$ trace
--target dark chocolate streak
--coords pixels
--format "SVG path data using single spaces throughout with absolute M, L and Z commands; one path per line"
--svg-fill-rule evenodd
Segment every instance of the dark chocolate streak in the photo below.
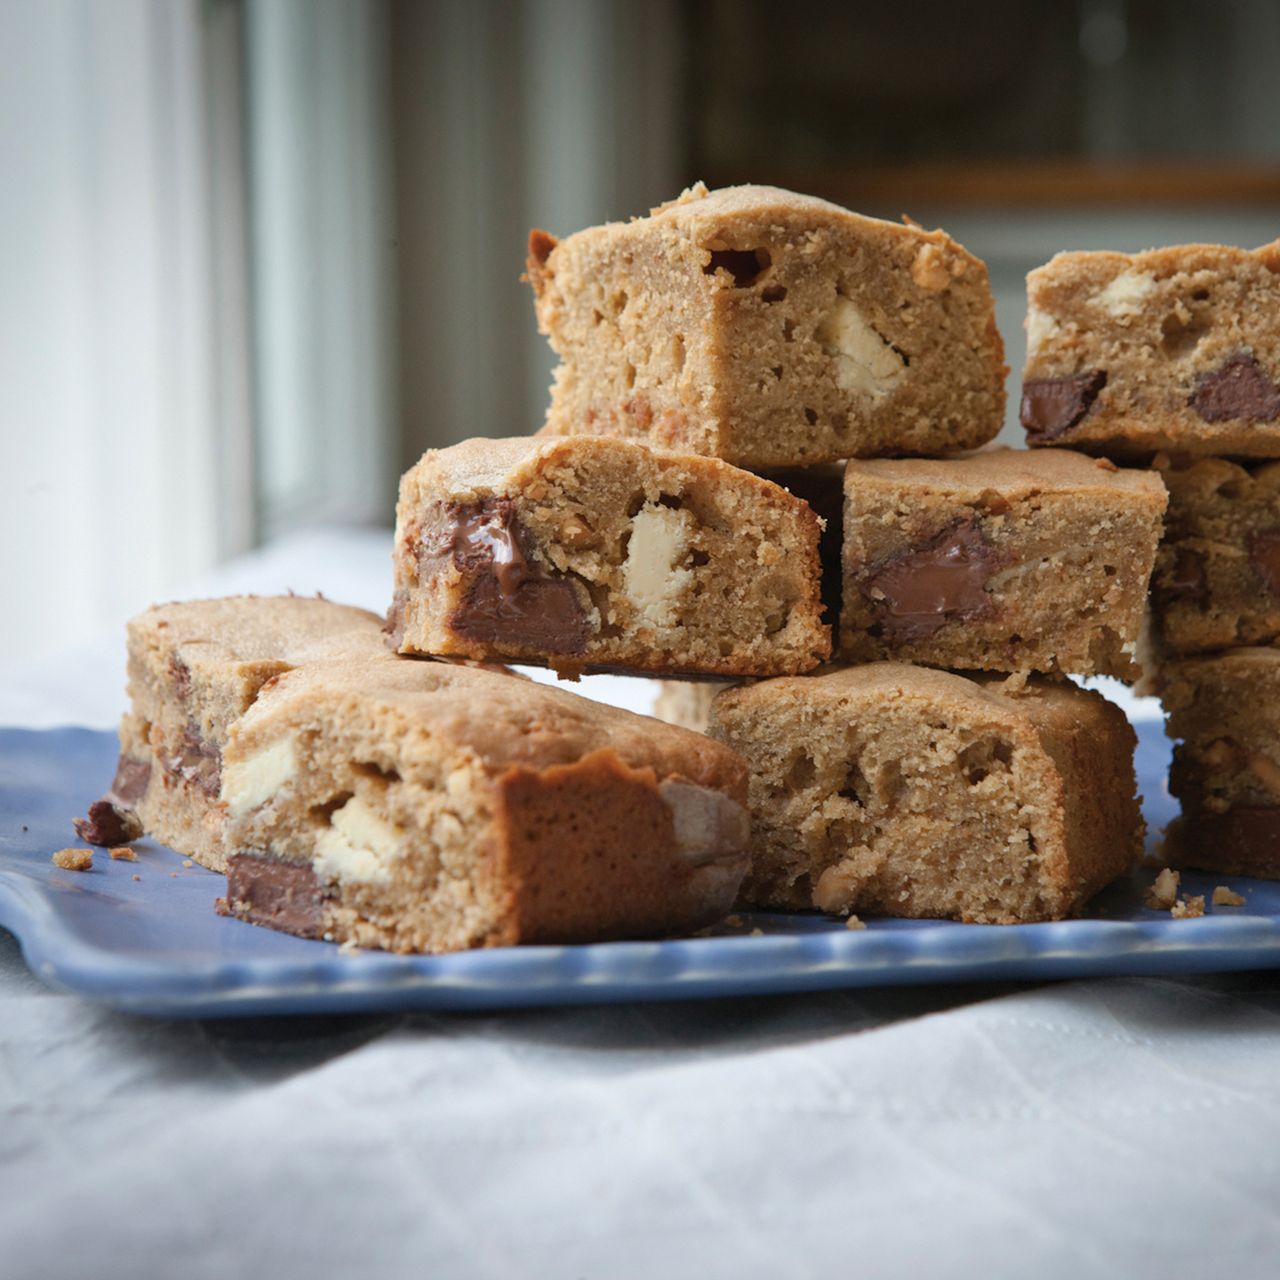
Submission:
M 1254 421 L 1270 421 L 1280 417 L 1280 389 L 1265 373 L 1254 356 L 1248 352 L 1237 352 L 1228 358 L 1219 369 L 1202 377 L 1196 390 L 1189 400 L 1190 407 L 1205 421 L 1209 423 L 1239 419 Z
M 105 847 L 124 845 L 143 836 L 143 828 L 132 808 L 146 792 L 152 766 L 149 762 L 136 760 L 122 753 L 118 758 L 117 769 L 110 788 L 105 796 L 90 805 L 86 817 L 73 819 L 73 825 L 79 837 L 87 843 Z
M 1103 370 L 1087 370 L 1074 375 L 1053 379 L 1034 379 L 1024 383 L 1020 407 L 1020 421 L 1032 441 L 1047 441 L 1055 438 L 1080 422 L 1088 413 L 1107 381 L 1107 372 Z
M 323 932 L 325 890 L 310 864 L 290 863 L 256 852 L 240 852 L 229 856 L 227 876 L 228 885 L 226 898 L 219 901 L 217 910 L 257 924 L 305 937 L 319 937 Z
M 1250 562 L 1259 578 L 1271 594 L 1280 596 L 1280 530 L 1257 534 L 1250 540 L 1249 549 Z
M 527 535 L 516 519 L 512 500 L 501 496 L 469 504 L 448 503 L 438 520 L 422 534 L 422 561 L 424 574 L 429 574 L 433 562 L 449 559 L 468 580 L 463 599 L 448 621 L 457 634 L 484 643 L 505 643 L 572 655 L 585 651 L 590 626 L 570 580 L 550 575 L 529 557 L 525 543 Z
M 859 585 L 890 639 L 908 641 L 927 638 L 948 622 L 986 617 L 995 612 L 995 604 L 984 588 L 992 573 L 1004 560 L 984 538 L 974 522 L 967 519 L 940 533 L 928 546 L 889 557 L 864 576 Z

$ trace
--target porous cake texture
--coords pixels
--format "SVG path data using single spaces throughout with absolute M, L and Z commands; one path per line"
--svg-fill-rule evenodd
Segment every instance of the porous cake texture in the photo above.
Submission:
M 395 598 L 388 622 L 392 643 L 400 652 L 546 664 L 569 676 L 587 669 L 736 676 L 796 673 L 810 669 L 829 656 L 832 640 L 822 617 L 819 519 L 806 504 L 779 486 L 716 459 L 658 453 L 629 441 L 582 438 L 474 440 L 428 454 L 401 479 L 395 549 Z
M 121 753 L 115 778 L 106 796 L 90 809 L 89 823 L 99 844 L 118 844 L 131 813 L 148 835 L 215 871 L 224 871 L 223 812 L 218 803 L 223 750 L 231 724 L 249 708 L 270 680 L 305 662 L 339 653 L 383 656 L 382 620 L 371 613 L 318 598 L 288 597 L 240 597 L 166 604 L 151 608 L 130 621 L 127 628 L 129 709 L 120 729 Z
M 711 706 L 709 734 L 739 752 L 749 767 L 753 863 L 739 900 L 746 906 L 783 910 L 813 908 L 843 914 L 952 918 L 968 922 L 999 923 L 1058 919 L 1077 912 L 1103 886 L 1132 867 L 1141 850 L 1144 830 L 1135 789 L 1133 731 L 1119 708 L 1069 682 L 974 678 L 907 664 L 882 662 L 833 670 L 817 676 L 764 681 L 723 692 Z
M 1186 455 L 1232 455 L 1245 458 L 1280 457 L 1280 240 L 1255 250 L 1209 245 L 1176 246 L 1138 253 L 1088 252 L 1061 253 L 1028 276 L 1027 355 L 1020 412 L 1031 445 L 1061 444 L 1118 457 L 1142 457 L 1163 449 Z
M 548 434 L 607 434 L 684 452 L 713 455 L 752 469 L 800 465 L 855 456 L 938 453 L 975 447 L 994 437 L 1003 421 L 1005 369 L 986 266 L 943 232 L 861 216 L 824 201 L 771 187 L 745 186 L 709 191 L 700 184 L 641 219 L 590 228 L 559 241 L 543 231 L 531 233 L 528 268 L 540 328 L 560 358 L 545 430 Z
M 435 952 L 528 942 L 576 942 L 680 932 L 714 922 L 730 908 L 747 866 L 746 768 L 733 752 L 711 740 L 500 671 L 383 656 L 312 663 L 280 678 L 233 727 L 224 754 L 221 796 L 228 812 L 229 870 L 225 911 L 246 920 L 309 937 L 405 952 Z
M 982 451 L 961 459 L 851 461 L 845 470 L 844 581 L 840 647 L 847 661 L 898 659 L 950 668 L 1108 675 L 1132 681 L 1138 674 L 1137 649 L 1167 496 L 1155 472 L 1127 469 L 1068 450 L 999 450 Z

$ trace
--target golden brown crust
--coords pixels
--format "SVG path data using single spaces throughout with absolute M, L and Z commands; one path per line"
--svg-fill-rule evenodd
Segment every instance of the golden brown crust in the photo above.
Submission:
M 497 849 L 495 877 L 504 887 L 507 907 L 493 942 L 546 942 L 654 935 L 697 929 L 722 917 L 734 895 L 725 885 L 740 878 L 743 861 L 731 851 L 726 858 L 682 856 L 675 839 L 674 810 L 663 796 L 652 769 L 631 770 L 607 747 L 574 762 L 538 771 L 515 766 L 499 779 L 493 844 Z M 725 791 L 742 805 L 746 799 L 745 771 L 737 785 Z

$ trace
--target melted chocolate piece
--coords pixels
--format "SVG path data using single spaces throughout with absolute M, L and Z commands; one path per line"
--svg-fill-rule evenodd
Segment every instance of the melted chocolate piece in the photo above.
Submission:
M 281 931 L 312 938 L 322 936 L 326 891 L 310 864 L 289 863 L 260 853 L 240 852 L 228 857 L 227 896 L 215 904 L 220 914 L 229 915 Z
M 79 837 L 87 843 L 102 847 L 111 847 L 124 845 L 141 838 L 144 830 L 134 811 L 115 804 L 110 799 L 104 798 L 90 804 L 86 818 L 73 818 L 73 826 Z
M 1056 438 L 1081 421 L 1088 413 L 1107 381 L 1107 372 L 1103 370 L 1087 370 L 1071 376 L 1053 379 L 1034 379 L 1024 383 L 1020 407 L 1020 421 L 1031 441 L 1046 441 Z
M 1222 813 L 1203 813 L 1187 816 L 1184 843 L 1186 864 L 1198 865 L 1195 854 L 1202 849 L 1212 866 L 1225 865 L 1248 869 L 1238 873 L 1280 876 L 1280 807 L 1239 806 Z
M 946 529 L 926 547 L 889 557 L 865 576 L 859 585 L 889 637 L 898 641 L 911 641 L 927 638 L 948 622 L 986 617 L 996 612 L 993 601 L 984 589 L 989 578 L 1003 560 L 970 519 Z
M 1280 388 L 1269 378 L 1251 353 L 1238 352 L 1227 359 L 1219 369 L 1203 377 L 1188 403 L 1201 419 L 1209 423 L 1241 419 L 1256 421 L 1270 421 L 1280 417 Z
M 150 780 L 151 768 L 150 761 L 137 760 L 123 753 L 118 758 L 117 769 L 107 796 L 121 806 L 132 807 L 140 800 L 145 793 Z
M 217 798 L 220 786 L 221 757 L 219 749 L 207 741 L 191 726 L 184 731 L 180 750 L 163 762 L 167 771 L 195 785 L 212 798 Z
M 1208 586 L 1204 555 L 1200 552 L 1189 548 L 1176 549 L 1174 569 L 1166 588 L 1169 595 L 1179 598 L 1189 598 L 1202 605 L 1208 598 Z
M 516 519 L 512 500 L 506 497 L 485 499 L 473 504 L 448 503 L 440 519 L 422 533 L 423 572 L 430 572 L 430 561 L 448 558 L 469 580 L 462 602 L 449 619 L 449 626 L 461 636 L 483 643 L 504 643 L 566 654 L 583 653 L 589 634 L 589 623 L 570 580 L 551 576 L 528 556 L 525 544 L 526 535 Z
M 1250 542 L 1249 551 L 1250 561 L 1256 573 L 1271 594 L 1280 596 L 1280 531 L 1273 531 L 1255 535 Z
M 145 830 L 132 808 L 145 793 L 150 778 L 151 766 L 148 761 L 139 761 L 121 752 L 111 786 L 104 796 L 91 804 L 86 817 L 73 819 L 73 826 L 80 838 L 87 843 L 103 847 L 124 845 L 141 838 Z

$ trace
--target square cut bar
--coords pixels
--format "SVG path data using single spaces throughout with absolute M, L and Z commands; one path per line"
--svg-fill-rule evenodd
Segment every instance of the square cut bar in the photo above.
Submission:
M 226 914 L 303 936 L 403 952 L 436 952 L 529 942 L 576 942 L 683 932 L 713 922 L 729 911 L 747 866 L 746 782 L 743 761 L 716 742 L 507 673 L 452 664 L 398 659 L 385 653 L 379 658 L 315 663 L 283 676 L 231 730 L 222 782 L 230 848 Z
M 397 516 L 394 600 L 388 628 L 399 652 L 545 664 L 568 676 L 589 669 L 741 676 L 797 673 L 816 666 L 830 654 L 830 630 L 822 623 L 818 518 L 806 504 L 777 485 L 715 459 L 661 454 L 631 442 L 583 437 L 559 440 L 528 438 L 470 441 L 428 454 L 402 478 Z
M 894 659 L 962 669 L 1110 675 L 1133 681 L 1140 674 L 1135 656 L 1166 500 L 1164 485 L 1154 472 L 1119 469 L 1109 462 L 1068 451 L 993 450 L 954 460 L 882 460 L 849 462 L 845 474 L 844 585 L 840 651 L 850 661 Z
M 1233 874 L 1280 879 L 1280 651 L 1269 648 L 1242 648 L 1215 655 L 1190 658 L 1168 663 L 1161 669 L 1162 699 L 1167 715 L 1167 731 L 1175 742 L 1169 789 L 1180 802 L 1183 816 L 1169 830 L 1168 857 L 1182 865 Z
M 560 358 L 545 433 L 619 435 L 682 452 L 713 455 L 754 470 L 856 456 L 938 453 L 972 448 L 996 436 L 1003 419 L 1005 366 L 986 266 L 943 232 L 861 216 L 824 201 L 769 187 L 741 186 L 710 192 L 700 184 L 642 219 L 593 227 L 559 241 L 541 230 L 531 233 L 528 269 L 540 328 Z
M 809 677 L 766 681 L 724 692 L 712 703 L 710 734 L 743 755 L 751 772 L 752 868 L 739 900 L 753 907 L 915 917 L 946 917 L 980 924 L 1062 919 L 1133 866 L 1141 851 L 1144 828 L 1135 794 L 1134 733 L 1121 711 L 1094 692 L 1034 677 L 1017 693 L 993 677 L 971 678 L 902 663 L 874 663 Z
M 127 628 L 129 709 L 120 728 L 121 754 L 113 785 L 76 826 L 83 838 L 98 844 L 116 844 L 139 835 L 138 825 L 155 839 L 217 872 L 226 868 L 222 839 L 224 816 L 218 802 L 223 747 L 232 723 L 248 709 L 271 679 L 310 659 L 345 651 L 383 657 L 382 620 L 370 612 L 310 597 L 240 597 L 159 605 L 130 620 Z
M 1163 541 L 1158 552 L 1152 587 L 1152 608 L 1159 647 L 1169 655 L 1186 655 L 1242 646 L 1272 645 L 1280 641 L 1280 461 L 1247 468 L 1224 459 L 1202 459 L 1185 468 L 1168 467 L 1162 473 L 1170 494 Z
M 1062 444 L 1121 458 L 1146 457 L 1162 449 L 1194 456 L 1280 457 L 1280 240 L 1253 251 L 1221 246 L 1192 245 L 1128 254 L 1110 252 L 1062 253 L 1028 276 L 1027 350 L 1020 414 L 1031 445 Z

